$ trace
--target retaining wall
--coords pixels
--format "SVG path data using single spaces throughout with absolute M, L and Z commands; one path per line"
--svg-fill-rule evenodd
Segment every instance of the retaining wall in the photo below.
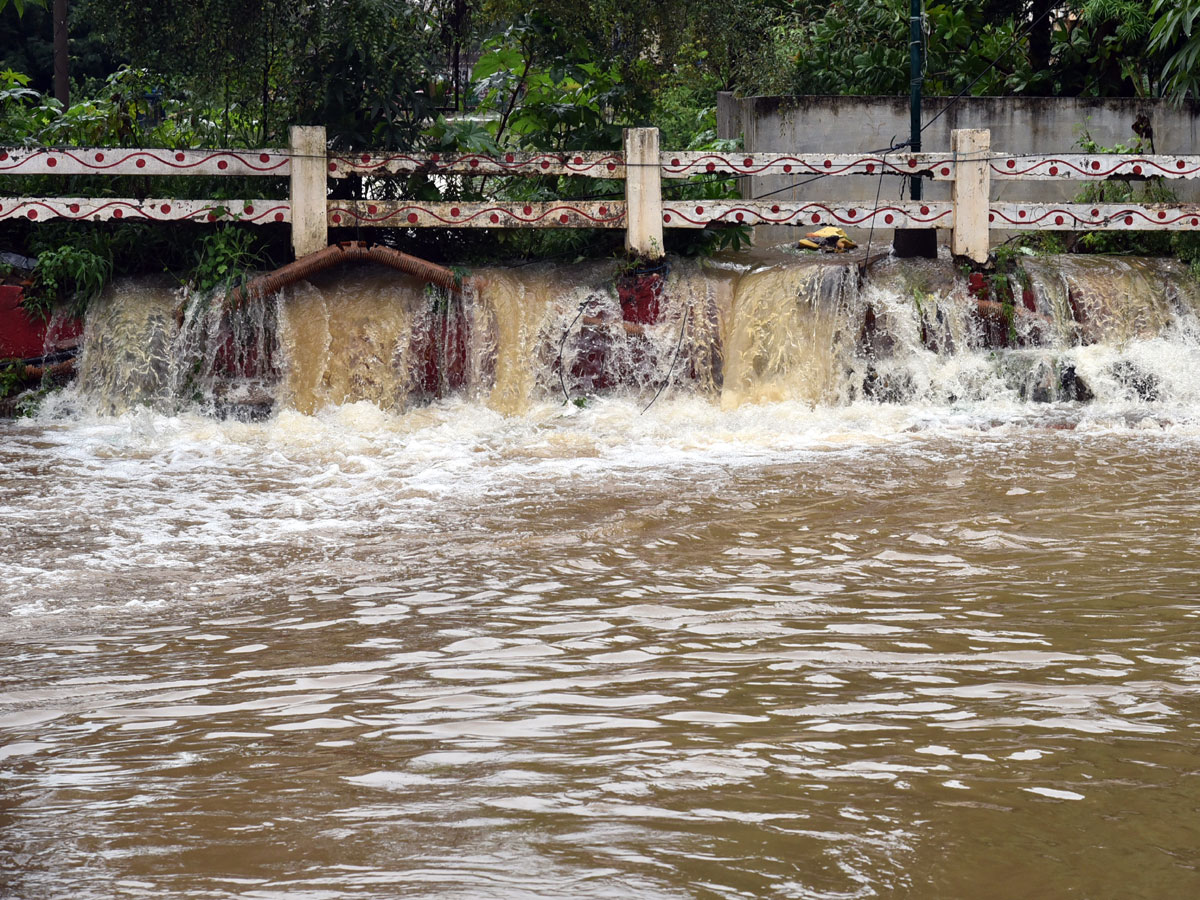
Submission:
M 1104 148 L 1136 140 L 1133 124 L 1141 115 L 1149 119 L 1153 132 L 1153 152 L 1161 154 L 1192 154 L 1200 152 L 1200 101 L 1188 101 L 1179 106 L 1163 100 L 1005 97 L 970 97 L 956 101 L 922 136 L 923 152 L 949 151 L 951 130 L 960 129 L 990 129 L 993 152 L 1020 154 L 1080 152 L 1079 142 L 1085 132 Z M 765 96 L 742 98 L 718 92 L 718 137 L 743 139 L 746 151 L 829 153 L 877 151 L 909 138 L 909 101 L 907 97 L 799 96 Z M 879 177 L 859 176 L 819 179 L 797 187 L 788 186 L 809 179 L 783 176 L 753 176 L 741 179 L 742 197 L 748 200 L 770 194 L 786 200 L 831 200 L 873 202 L 880 187 Z M 1063 202 L 1076 197 L 1083 186 L 1068 182 L 993 182 L 991 197 L 996 200 Z M 769 243 L 796 239 L 806 228 L 758 226 L 756 240 Z M 1200 181 L 1177 181 L 1170 184 L 1181 201 L 1200 202 Z M 924 98 L 922 121 L 929 122 L 951 102 L 948 98 Z M 884 177 L 880 201 L 899 199 L 904 178 Z M 950 186 L 925 182 L 923 200 L 950 200 Z M 877 230 L 876 237 L 890 243 L 891 232 Z

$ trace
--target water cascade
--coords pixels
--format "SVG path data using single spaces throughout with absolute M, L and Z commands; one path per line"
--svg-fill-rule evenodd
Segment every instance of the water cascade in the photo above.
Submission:
M 80 368 L 80 393 L 107 414 L 145 403 L 166 411 L 196 404 L 213 414 L 255 418 L 287 407 L 305 414 L 359 400 L 398 413 L 456 394 L 510 415 L 556 397 L 582 404 L 601 393 L 626 393 L 647 402 L 664 391 L 701 395 L 723 409 L 783 400 L 821 407 L 863 402 L 921 404 L 1193 401 L 1200 287 L 1183 266 L 1170 260 L 1091 257 L 1028 257 L 1013 275 L 991 275 L 987 297 L 948 260 L 884 261 L 866 270 L 834 258 L 779 255 L 745 263 L 675 260 L 646 287 L 611 263 L 479 269 L 458 295 L 379 268 L 345 269 L 320 274 L 230 312 L 212 298 L 193 296 L 155 280 L 122 282 L 89 315 Z

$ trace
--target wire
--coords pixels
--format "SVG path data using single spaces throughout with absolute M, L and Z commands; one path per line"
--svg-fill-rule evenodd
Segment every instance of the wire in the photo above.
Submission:
M 949 109 L 960 100 L 989 72 L 1025 37 L 1052 11 L 1061 5 L 1061 0 L 1051 0 L 1041 14 L 1031 20 L 1023 30 L 1015 36 L 1008 46 L 1002 52 L 920 129 L 922 134 Z
M 672 377 L 674 368 L 679 356 L 685 332 L 689 321 L 692 308 L 690 303 L 682 316 L 680 332 L 672 359 L 665 379 L 649 403 L 644 407 L 639 415 L 644 415 L 654 404 L 670 382 Z
M 564 395 L 564 405 L 570 404 L 570 396 L 566 386 L 562 361 L 566 342 L 570 332 L 583 314 L 588 305 L 593 301 L 593 297 L 587 297 L 580 303 L 579 308 L 575 317 L 564 331 L 560 343 L 557 359 L 560 380 L 560 384 Z

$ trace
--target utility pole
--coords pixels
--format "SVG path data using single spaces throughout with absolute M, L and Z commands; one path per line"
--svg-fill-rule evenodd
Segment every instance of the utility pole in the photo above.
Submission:
M 55 98 L 65 107 L 69 105 L 69 82 L 68 61 L 69 57 L 68 40 L 68 0 L 54 0 L 52 8 L 54 89 Z
M 921 152 L 921 110 L 923 71 L 923 29 L 922 0 L 910 0 L 910 133 L 909 150 L 913 153 Z M 896 229 L 893 244 L 895 254 L 900 257 L 918 257 L 936 258 L 937 252 L 936 231 L 932 229 Z M 922 179 L 918 174 L 910 177 L 910 196 L 913 201 L 922 199 Z

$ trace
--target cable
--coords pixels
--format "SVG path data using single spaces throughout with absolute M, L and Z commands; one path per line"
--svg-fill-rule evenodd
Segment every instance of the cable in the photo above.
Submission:
M 670 382 L 682 345 L 684 335 L 690 319 L 692 308 L 690 303 L 682 316 L 680 332 L 672 359 L 665 379 L 649 403 L 644 407 L 639 415 L 644 415 L 654 404 Z
M 575 318 L 571 322 L 564 331 L 560 343 L 557 359 L 560 380 L 560 384 L 564 395 L 564 405 L 570 404 L 570 396 L 566 386 L 562 361 L 566 342 L 570 332 L 576 323 L 582 316 L 587 306 L 593 301 L 593 297 L 588 297 L 581 302 Z
M 934 122 L 963 97 L 1015 47 L 1019 41 L 1028 35 L 1047 15 L 1061 4 L 1061 0 L 1051 0 L 1041 14 L 1031 20 L 1023 30 L 1015 36 L 1009 46 L 986 67 L 964 88 L 956 95 L 935 115 L 921 128 L 919 133 L 923 134 Z

